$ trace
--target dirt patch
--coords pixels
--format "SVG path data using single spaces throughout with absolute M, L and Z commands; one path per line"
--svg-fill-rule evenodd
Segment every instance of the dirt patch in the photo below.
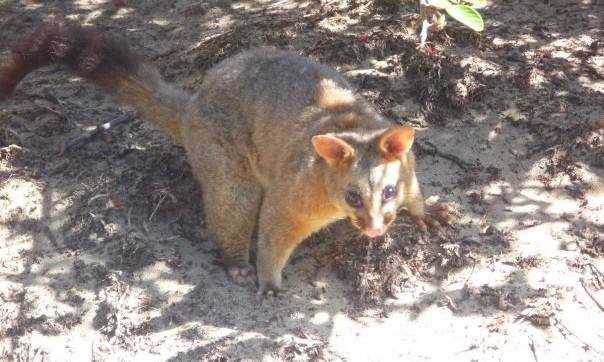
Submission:
M 217 249 L 205 233 L 200 191 L 182 149 L 138 119 L 71 152 L 62 152 L 63 145 L 81 132 L 121 113 L 116 101 L 55 66 L 36 71 L 19 86 L 11 99 L 0 103 L 0 291 L 0 360 L 156 360 L 167 361 L 286 360 L 570 360 L 595 361 L 604 359 L 603 329 L 604 277 L 604 132 L 598 124 L 604 117 L 604 38 L 600 22 L 604 9 L 589 1 L 511 1 L 492 3 L 482 11 L 487 30 L 479 35 L 454 24 L 429 39 L 430 52 L 417 50 L 415 1 L 404 1 L 396 7 L 377 7 L 372 1 L 268 2 L 222 1 L 0 1 L 1 53 L 20 35 L 42 21 L 71 22 L 95 26 L 126 41 L 151 59 L 167 79 L 193 92 L 206 70 L 223 58 L 250 47 L 269 46 L 294 50 L 337 68 L 391 121 L 417 126 L 418 175 L 426 196 L 437 195 L 455 208 L 458 218 L 453 226 L 423 238 L 403 214 L 386 237 L 370 240 L 359 236 L 346 221 L 312 236 L 295 254 L 283 273 L 293 297 L 282 301 L 257 300 L 253 292 L 232 283 L 217 262 Z

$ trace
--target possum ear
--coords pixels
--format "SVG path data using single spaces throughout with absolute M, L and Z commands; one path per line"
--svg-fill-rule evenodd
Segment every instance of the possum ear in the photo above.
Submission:
M 415 130 L 413 127 L 405 126 L 401 126 L 388 129 L 380 136 L 378 144 L 378 150 L 381 156 L 387 160 L 391 160 L 399 158 L 410 150 L 413 143 Z
M 312 142 L 316 152 L 330 164 L 335 164 L 351 158 L 354 154 L 354 149 L 348 143 L 337 137 L 326 135 L 317 135 L 312 138 Z

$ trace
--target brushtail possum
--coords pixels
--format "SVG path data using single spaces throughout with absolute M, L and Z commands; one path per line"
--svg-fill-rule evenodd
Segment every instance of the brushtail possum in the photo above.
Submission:
M 295 247 L 312 233 L 338 220 L 348 218 L 365 236 L 376 237 L 383 235 L 401 208 L 405 208 L 422 231 L 449 222 L 449 209 L 439 202 L 426 209 L 416 178 L 414 156 L 411 149 L 415 134 L 412 127 L 395 125 L 381 117 L 372 106 L 358 95 L 344 78 L 331 68 L 291 52 L 267 49 L 248 50 L 224 60 L 207 72 L 193 95 L 165 82 L 153 66 L 123 43 L 90 28 L 44 24 L 20 40 L 0 66 L 0 99 L 7 98 L 22 79 L 34 69 L 53 63 L 62 63 L 71 71 L 115 94 L 120 101 L 133 107 L 174 140 L 184 145 L 194 173 L 201 185 L 207 225 L 211 237 L 220 247 L 227 271 L 238 284 L 257 285 L 260 294 L 276 294 L 282 290 L 282 270 Z M 250 263 L 250 244 L 256 226 L 258 238 L 256 272 Z

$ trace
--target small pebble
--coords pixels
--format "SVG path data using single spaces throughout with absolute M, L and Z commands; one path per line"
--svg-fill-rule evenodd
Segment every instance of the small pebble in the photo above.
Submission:
M 564 249 L 567 251 L 576 251 L 578 248 L 578 246 L 576 242 L 572 241 L 564 244 Z

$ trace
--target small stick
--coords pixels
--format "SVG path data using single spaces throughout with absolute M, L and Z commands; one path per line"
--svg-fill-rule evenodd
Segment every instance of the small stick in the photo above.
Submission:
M 587 352 L 592 351 L 601 356 L 602 356 L 602 353 L 595 349 L 592 345 L 587 343 L 583 340 L 576 334 L 563 324 L 558 318 L 554 317 L 554 325 L 566 340 L 573 344 L 578 345 L 569 339 L 569 335 L 573 336 L 581 343 L 580 347 Z
M 102 124 L 97 126 L 93 130 L 84 133 L 66 142 L 63 148 L 62 152 L 70 150 L 83 143 L 87 142 L 96 136 L 113 128 L 121 124 L 131 121 L 136 118 L 137 114 L 134 110 L 130 110 L 122 114 L 109 120 Z
M 484 211 L 483 215 L 479 222 L 479 225 L 483 225 L 489 213 L 493 207 L 496 203 L 504 198 L 504 196 L 503 195 L 499 195 L 493 199 L 486 207 Z
M 482 168 L 482 166 L 470 163 L 454 155 L 442 152 L 435 145 L 428 141 L 422 142 L 415 142 L 416 146 L 423 152 L 433 155 L 437 155 L 450 161 L 458 165 L 461 169 L 466 170 L 470 170 L 478 168 Z
M 590 268 L 593 268 L 591 269 L 601 275 L 604 275 L 604 273 L 600 272 L 598 268 L 592 263 L 589 263 Z
M 536 362 L 540 362 L 539 361 L 536 351 L 536 347 L 534 341 L 531 339 L 530 338 L 529 347 L 532 352 L 534 358 Z
M 596 304 L 600 309 L 600 310 L 604 312 L 604 307 L 595 297 L 591 291 L 590 291 L 584 278 L 581 278 L 579 279 L 581 284 L 588 295 Z
M 448 306 L 451 310 L 452 312 L 457 313 L 459 312 L 459 310 L 457 306 L 454 302 L 450 296 L 446 295 L 445 294 L 445 298 Z
M 467 287 L 470 280 L 473 275 L 477 263 L 476 258 L 470 255 L 467 256 L 473 261 L 473 265 L 472 270 L 470 274 L 466 280 L 464 284 L 464 286 L 466 286 Z
M 152 213 L 149 217 L 148 220 L 151 221 L 157 211 L 163 202 L 166 197 L 168 196 L 168 192 L 166 192 L 159 201 Z
M 592 274 L 593 273 L 596 280 L 598 286 L 601 288 L 604 283 L 604 274 L 596 268 L 596 266 L 592 264 L 594 263 L 591 263 L 587 264 L 591 269 Z

